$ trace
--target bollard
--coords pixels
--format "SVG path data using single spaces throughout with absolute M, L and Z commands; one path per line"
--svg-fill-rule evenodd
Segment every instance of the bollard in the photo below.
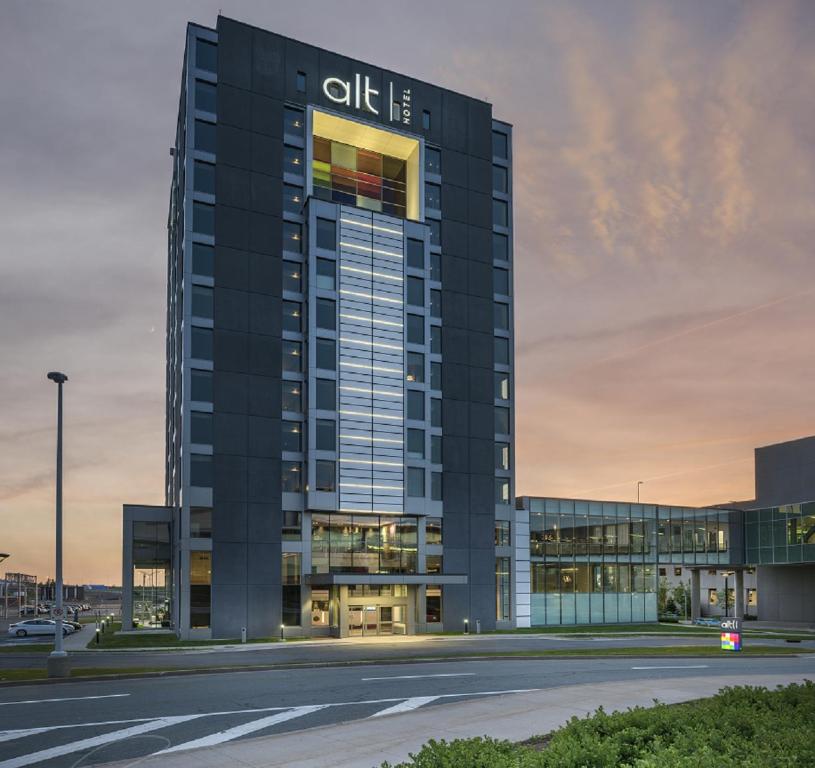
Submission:
M 97 626 L 95 631 L 96 642 L 97 646 L 100 642 L 100 630 L 99 626 Z
M 467 635 L 469 634 L 469 620 L 465 618 L 464 621 L 464 634 Z
M 480 619 L 476 619 L 476 634 L 481 634 L 481 623 Z
M 241 631 L 241 643 L 246 643 L 247 641 L 247 628 L 242 626 Z
M 280 631 L 280 637 L 281 641 L 284 641 L 285 640 L 284 635 L 285 625 L 283 624 L 281 624 Z

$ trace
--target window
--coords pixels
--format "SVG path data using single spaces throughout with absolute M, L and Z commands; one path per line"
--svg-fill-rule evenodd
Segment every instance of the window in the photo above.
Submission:
M 424 280 L 418 277 L 408 276 L 407 279 L 407 304 L 415 306 L 424 306 Z
M 282 340 L 282 351 L 283 355 L 282 366 L 282 371 L 290 373 L 302 373 L 302 346 L 300 342 L 287 340 Z
M 212 507 L 190 507 L 190 536 L 194 538 L 212 538 Z
M 191 369 L 190 392 L 191 401 L 208 402 L 212 402 L 213 398 L 213 393 L 212 372 L 195 369 Z
M 424 253 L 424 245 L 423 241 L 412 238 L 407 238 L 407 266 L 413 268 L 424 270 L 425 266 Z
M 336 330 L 336 310 L 335 301 L 323 298 L 317 298 L 316 303 L 316 327 L 328 330 Z
M 717 590 L 714 588 L 708 588 L 708 603 L 713 606 L 718 605 L 718 599 Z
M 492 136 L 492 146 L 493 156 L 500 159 L 508 159 L 508 135 L 497 131 L 493 131 Z
M 499 330 L 509 330 L 509 305 L 501 302 L 494 302 L 494 327 Z
M 197 243 L 193 243 L 192 248 L 192 270 L 194 274 L 205 276 L 214 276 L 214 247 Z
M 216 44 L 200 38 L 196 38 L 195 47 L 195 64 L 197 68 L 211 72 L 217 72 L 217 48 Z
M 213 289 L 211 288 L 194 285 L 191 292 L 191 312 L 194 317 L 208 318 L 209 319 L 213 318 Z
M 431 129 L 431 113 L 427 110 L 423 110 L 422 115 L 422 125 L 423 129 L 427 131 Z
M 420 429 L 407 428 L 407 453 L 410 458 L 425 458 L 425 431 Z
M 441 545 L 443 542 L 442 535 L 443 525 L 442 518 L 432 517 L 428 517 L 426 520 L 426 545 Z
M 424 355 L 416 352 L 408 352 L 407 357 L 406 380 L 411 382 L 424 383 Z
M 660 567 L 658 570 L 658 575 L 661 577 L 665 577 L 667 574 L 667 569 L 665 568 Z
M 495 546 L 511 546 L 510 535 L 510 521 L 496 521 L 495 526 Z
M 317 338 L 315 341 L 315 349 L 316 367 L 328 370 L 336 370 L 336 345 L 333 339 Z
M 301 149 L 287 145 L 285 145 L 284 149 L 283 172 L 301 176 L 304 174 L 303 152 Z
M 214 164 L 199 161 L 195 161 L 194 166 L 194 191 L 212 195 L 215 195 L 215 168 Z
M 282 539 L 285 541 L 298 541 L 301 539 L 302 525 L 302 514 L 300 511 L 282 510 Z
M 302 468 L 300 462 L 288 461 L 281 461 L 281 490 L 284 492 L 293 492 L 298 493 L 302 491 Z
M 424 497 L 425 493 L 425 471 L 423 468 L 407 467 L 407 478 L 408 482 L 407 493 L 407 497 Z
M 510 564 L 511 558 L 507 557 L 498 557 L 495 561 L 496 585 L 496 619 L 499 621 L 508 621 L 511 616 L 510 609 L 511 591 Z
M 195 120 L 194 125 L 194 149 L 214 154 L 216 153 L 216 129 L 215 124 L 201 120 Z
M 509 408 L 503 407 L 495 407 L 495 431 L 499 434 L 509 434 L 510 431 L 509 426 Z
M 318 248 L 332 251 L 336 250 L 336 221 L 318 217 L 316 220 L 316 244 Z
M 213 418 L 211 413 L 193 411 L 190 415 L 190 437 L 191 443 L 200 444 L 212 444 L 213 440 Z
M 440 290 L 436 289 L 431 289 L 430 294 L 430 316 L 436 318 L 442 318 L 442 294 Z
M 302 311 L 300 302 L 286 301 L 282 301 L 283 315 L 283 330 L 298 333 L 302 332 Z
M 297 215 L 301 214 L 303 203 L 303 191 L 301 187 L 289 184 L 283 184 L 283 208 L 285 212 L 291 213 Z
M 442 427 L 442 400 L 439 398 L 431 398 L 430 405 L 431 403 L 431 426 L 436 427 Z
M 207 329 L 196 327 L 191 327 L 191 357 L 205 360 L 213 360 L 213 333 L 211 329 Z
M 499 260 L 508 261 L 509 259 L 508 237 L 506 235 L 498 233 L 492 233 L 492 244 L 493 258 Z
M 426 591 L 426 623 L 438 623 L 442 622 L 442 586 L 427 586 Z
M 193 230 L 198 233 L 208 235 L 215 235 L 215 219 L 214 206 L 198 202 L 193 202 Z
M 437 149 L 425 146 L 425 172 L 430 173 L 441 175 L 441 152 Z
M 283 290 L 298 293 L 302 293 L 302 265 L 298 262 L 283 260 Z
M 442 435 L 431 435 L 430 442 L 431 440 L 431 462 L 435 464 L 442 464 Z
M 682 573 L 682 568 L 680 567 L 675 567 L 674 570 L 674 576 L 681 577 Z
M 495 478 L 495 502 L 499 504 L 510 504 L 510 486 L 509 479 L 505 478 Z
M 200 80 L 195 80 L 195 107 L 196 109 L 212 113 L 216 113 L 216 89 L 213 84 Z
M 502 227 L 507 227 L 509 218 L 508 213 L 508 204 L 502 200 L 493 199 L 493 224 Z
M 499 442 L 495 442 L 495 468 L 499 470 L 510 470 L 510 447 L 509 443 Z
M 424 392 L 420 390 L 408 390 L 406 394 L 407 396 L 407 419 L 414 420 L 424 421 L 425 415 L 425 403 Z
M 282 625 L 287 626 L 299 626 L 301 622 L 301 553 L 283 553 L 281 563 L 282 616 Z
M 425 186 L 425 206 L 430 209 L 441 210 L 441 188 L 438 184 L 426 183 Z
M 431 246 L 441 246 L 441 222 L 434 219 L 430 219 L 426 222 L 429 226 L 430 232 L 430 242 Z
M 430 258 L 430 278 L 432 281 L 441 282 L 442 278 L 442 270 L 441 265 L 442 263 L 441 254 L 437 253 L 431 253 Z
M 492 169 L 493 185 L 493 190 L 499 192 L 504 193 L 508 193 L 508 173 L 507 168 L 494 165 Z
M 441 326 L 432 325 L 430 328 L 430 350 L 432 354 L 442 354 L 442 330 Z
M 316 419 L 316 450 L 332 451 L 336 451 L 336 434 L 335 421 L 328 419 Z
M 495 379 L 495 398 L 501 400 L 509 400 L 509 374 L 496 372 L 494 375 Z
M 315 485 L 317 491 L 326 492 L 333 492 L 336 490 L 335 469 L 335 461 L 317 460 L 315 463 Z
M 282 385 L 282 411 L 302 412 L 302 384 L 297 381 L 283 380 Z
M 210 626 L 211 604 L 211 551 L 190 551 L 190 572 L 189 576 L 190 588 L 190 628 L 206 628 Z
M 419 315 L 407 314 L 407 342 L 410 343 L 423 345 L 425 341 L 424 326 L 424 317 Z
M 302 229 L 300 224 L 284 221 L 283 224 L 283 249 L 295 253 L 302 253 Z
M 315 380 L 315 408 L 323 410 L 330 410 L 332 411 L 336 409 L 336 385 L 334 380 L 328 379 L 318 379 Z
M 298 71 L 296 75 L 296 88 L 297 92 L 302 93 L 306 93 L 307 85 L 307 76 L 305 72 Z
M 282 432 L 281 449 L 285 452 L 293 452 L 298 453 L 302 451 L 302 443 L 301 422 L 281 421 Z
M 316 258 L 316 287 L 325 290 L 336 290 L 336 275 L 335 262 L 329 259 L 321 258 Z
M 190 482 L 191 486 L 200 487 L 212 487 L 212 457 L 209 455 L 195 454 L 191 454 L 190 459 Z
M 300 110 L 294 109 L 290 107 L 284 107 L 284 133 L 291 136 L 300 137 L 304 137 L 304 126 L 305 122 L 304 113 Z
M 431 574 L 441 574 L 443 569 L 442 560 L 442 555 L 426 555 L 426 573 Z
M 494 360 L 496 365 L 509 365 L 509 340 L 502 337 L 495 337 L 494 342 Z
M 442 391 L 442 370 L 441 363 L 435 362 L 430 362 L 430 389 Z
M 510 295 L 509 281 L 509 270 L 497 267 L 493 269 L 494 283 L 494 292 L 497 294 L 506 295 Z
M 431 500 L 438 501 L 443 501 L 442 486 L 442 472 L 431 472 Z

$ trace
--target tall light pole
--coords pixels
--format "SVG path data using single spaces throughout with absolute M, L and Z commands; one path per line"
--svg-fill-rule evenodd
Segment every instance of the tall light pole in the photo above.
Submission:
M 63 384 L 69 379 L 64 373 L 56 372 L 49 372 L 46 377 L 58 385 L 57 441 L 56 460 L 56 528 L 55 587 L 55 605 L 53 613 L 56 622 L 54 648 L 47 661 L 48 675 L 52 677 L 65 677 L 69 675 L 67 655 L 63 648 L 63 585 L 62 562 L 62 452 L 63 420 Z
M 639 505 L 640 501 L 640 486 L 644 484 L 644 481 L 638 481 L 637 484 L 637 502 Z

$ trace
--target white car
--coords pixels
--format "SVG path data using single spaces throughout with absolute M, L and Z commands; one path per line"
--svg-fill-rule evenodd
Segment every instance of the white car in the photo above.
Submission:
M 11 624 L 8 628 L 8 634 L 14 636 L 22 638 L 31 635 L 54 635 L 56 630 L 56 622 L 49 619 L 30 619 Z M 74 632 L 74 628 L 67 624 L 63 624 L 63 635 L 67 635 Z

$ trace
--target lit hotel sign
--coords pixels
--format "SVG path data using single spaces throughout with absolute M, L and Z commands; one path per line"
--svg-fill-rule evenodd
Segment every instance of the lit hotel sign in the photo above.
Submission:
M 381 114 L 374 102 L 376 97 L 380 97 L 380 92 L 372 87 L 370 77 L 361 75 L 357 73 L 352 81 L 348 81 L 335 77 L 328 77 L 323 82 L 323 92 L 328 99 L 335 103 L 366 111 L 376 115 Z M 396 98 L 393 82 L 389 82 L 389 95 L 390 109 L 389 118 L 391 122 L 400 122 L 408 126 L 411 122 L 411 92 L 409 88 L 402 90 L 400 97 Z

